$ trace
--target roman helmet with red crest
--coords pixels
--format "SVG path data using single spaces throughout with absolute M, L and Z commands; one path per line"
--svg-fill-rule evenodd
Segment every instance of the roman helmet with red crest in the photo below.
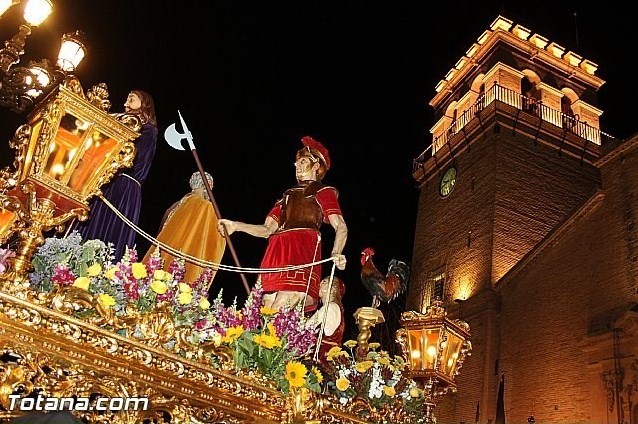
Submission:
M 310 136 L 306 136 L 301 139 L 301 143 L 305 146 L 297 152 L 296 157 L 297 158 L 304 156 L 309 157 L 313 163 L 319 162 L 320 166 L 317 174 L 317 178 L 320 182 L 325 175 L 331 164 L 328 149 L 320 142 Z

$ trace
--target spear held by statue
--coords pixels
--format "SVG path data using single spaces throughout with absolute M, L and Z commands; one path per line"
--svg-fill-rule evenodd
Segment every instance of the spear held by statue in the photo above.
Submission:
M 183 139 L 187 140 L 190 149 L 195 161 L 208 195 L 218 219 L 223 219 L 208 180 L 207 179 L 196 150 L 191 132 L 189 131 L 185 122 L 179 110 L 178 113 L 182 127 L 183 133 L 178 132 L 175 123 L 171 124 L 164 132 L 164 137 L 167 143 L 172 147 L 178 150 L 185 150 L 181 143 Z M 225 237 L 235 264 L 238 268 L 242 268 L 233 245 L 225 226 L 223 226 Z M 250 294 L 250 287 L 244 274 L 240 272 L 240 276 L 247 294 Z

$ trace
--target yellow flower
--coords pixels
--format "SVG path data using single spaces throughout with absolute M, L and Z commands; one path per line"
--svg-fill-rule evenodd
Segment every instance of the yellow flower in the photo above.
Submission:
M 291 387 L 302 387 L 305 383 L 305 379 L 307 372 L 307 368 L 301 363 L 297 361 L 291 361 L 286 364 L 286 371 L 285 378 L 289 383 Z
M 367 371 L 373 364 L 373 362 L 371 361 L 362 361 L 364 362 L 359 362 L 355 365 L 355 369 L 360 373 L 363 373 Z
M 108 294 L 99 294 L 98 297 L 98 302 L 105 308 L 109 308 L 115 305 L 115 299 L 111 296 Z
M 383 386 L 383 391 L 387 397 L 394 397 L 396 393 L 394 387 L 387 386 Z
M 191 293 L 192 291 L 192 287 L 189 285 L 185 283 L 179 283 L 179 292 L 182 293 Z
M 277 311 L 278 310 L 266 307 L 262 307 L 260 310 L 261 314 L 267 316 L 274 315 Z
M 324 378 L 320 370 L 315 366 L 312 367 L 312 371 L 315 375 L 318 383 L 322 383 Z
M 229 343 L 233 342 L 238 339 L 238 338 L 244 331 L 243 326 L 239 325 L 240 326 L 231 327 L 226 331 L 226 335 L 222 337 L 222 342 Z
M 150 286 L 152 290 L 156 293 L 161 295 L 166 293 L 167 289 L 167 285 L 164 281 L 158 280 L 154 280 L 151 284 Z
M 387 357 L 381 356 L 378 358 L 378 362 L 382 365 L 387 366 L 389 366 L 389 359 Z
M 357 341 L 353 340 L 349 340 L 345 342 L 344 345 L 349 348 L 353 348 L 357 345 Z
M 340 356 L 343 352 L 341 348 L 337 346 L 333 347 L 326 353 L 326 356 L 327 360 L 332 361 L 335 359 L 333 358 Z
M 105 273 L 105 277 L 110 280 L 112 280 L 114 277 L 115 279 L 115 274 L 118 269 L 117 267 L 110 267 Z
M 380 347 L 380 343 L 376 342 L 371 342 L 373 343 L 369 343 L 369 348 L 373 350 L 375 350 Z
M 181 292 L 177 297 L 179 303 L 183 305 L 187 305 L 191 303 L 193 299 L 193 297 L 192 293 L 188 292 Z
M 268 334 L 272 336 L 276 336 L 276 328 L 275 328 L 273 323 L 271 322 L 267 324 L 267 328 Z
M 421 389 L 420 389 L 417 387 L 411 387 L 409 391 L 409 395 L 413 398 L 419 398 L 421 395 Z
M 350 386 L 350 382 L 347 378 L 343 377 L 342 377 L 336 380 L 336 386 L 339 391 L 343 391 L 347 390 Z
M 102 270 L 102 268 L 100 264 L 98 262 L 87 268 L 87 273 L 89 277 L 94 277 L 99 275 Z
M 76 278 L 73 284 L 74 287 L 77 287 L 84 290 L 88 290 L 90 283 L 90 281 L 88 277 L 80 277 Z
M 134 278 L 139 279 L 137 280 L 147 277 L 147 273 L 146 266 L 142 263 L 137 262 L 132 264 L 131 265 L 131 270 Z
M 203 310 L 205 310 L 209 309 L 210 305 L 210 303 L 207 298 L 203 297 L 202 297 L 199 303 L 199 308 Z
M 262 334 L 258 334 L 253 336 L 253 340 L 259 345 L 265 348 L 270 349 L 274 347 L 281 347 L 282 344 L 280 339 L 276 336 Z
M 164 270 L 158 269 L 159 270 L 155 270 L 153 274 L 153 278 L 156 280 L 167 281 L 170 276 L 170 274 Z
M 215 333 L 212 339 L 214 344 L 214 346 L 219 347 L 223 340 L 222 336 L 218 333 Z

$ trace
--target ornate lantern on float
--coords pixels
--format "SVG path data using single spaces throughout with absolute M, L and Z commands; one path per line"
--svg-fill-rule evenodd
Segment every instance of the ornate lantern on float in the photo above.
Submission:
M 455 378 L 458 374 L 465 358 L 471 354 L 469 324 L 461 320 L 452 320 L 448 318 L 443 303 L 439 300 L 434 300 L 425 313 L 411 311 L 403 312 L 401 319 L 401 329 L 397 331 L 396 339 L 408 361 L 410 378 L 422 382 L 426 397 L 424 423 L 435 422 L 434 415 L 434 408 L 436 399 L 447 392 L 456 390 Z
M 57 87 L 37 105 L 28 117 L 28 123 L 18 128 L 10 144 L 16 153 L 13 169 L 6 168 L 0 172 L 0 244 L 17 232 L 19 245 L 15 257 L 10 259 L 11 269 L 0 277 L 5 290 L 11 292 L 19 292 L 22 285 L 26 285 L 26 276 L 31 266 L 31 258 L 36 248 L 44 242 L 43 232 L 56 228 L 62 232 L 64 223 L 73 218 L 86 220 L 89 208 L 88 201 L 95 195 L 101 194 L 100 187 L 109 181 L 119 168 L 132 166 L 135 150 L 132 140 L 138 137 L 141 124 L 137 117 L 123 114 L 115 115 L 107 113 L 110 106 L 106 84 L 100 84 L 87 91 L 86 96 L 78 80 L 69 76 Z

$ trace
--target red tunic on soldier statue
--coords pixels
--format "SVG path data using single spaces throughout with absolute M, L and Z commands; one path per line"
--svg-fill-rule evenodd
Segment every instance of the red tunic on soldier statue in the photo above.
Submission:
M 296 186 L 286 191 L 282 199 L 277 202 L 268 215 L 279 224 L 278 229 L 269 237 L 268 245 L 261 264 L 261 268 L 279 268 L 295 265 L 307 264 L 321 260 L 321 239 L 319 229 L 323 222 L 329 223 L 329 216 L 336 214 L 341 216 L 341 211 L 337 199 L 338 195 L 336 189 L 323 185 L 316 181 L 302 181 Z M 261 281 L 264 293 L 269 293 L 285 291 L 307 292 L 314 299 L 318 299 L 319 285 L 321 273 L 321 264 L 296 270 L 261 274 Z

